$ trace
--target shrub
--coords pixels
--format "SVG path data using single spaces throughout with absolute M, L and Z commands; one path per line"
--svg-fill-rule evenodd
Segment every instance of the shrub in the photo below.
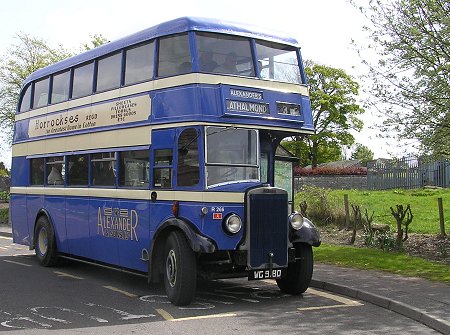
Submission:
M 9 209 L 7 208 L 3 208 L 1 209 L 0 210 L 0 224 L 8 224 L 9 218 Z
M 0 200 L 2 201 L 9 202 L 10 198 L 10 192 L 8 191 L 4 191 L 0 192 Z
M 295 167 L 294 170 L 294 174 L 297 176 L 304 176 L 327 175 L 367 175 L 367 167 L 347 167 L 343 168 L 333 167 L 318 167 L 313 169 L 309 168 Z
M 307 211 L 306 216 L 318 224 L 345 224 L 345 213 L 342 204 L 338 203 L 335 198 L 330 196 L 329 194 L 331 190 L 315 187 L 305 186 L 302 191 L 296 194 L 295 208 L 300 211 L 300 202 L 307 202 Z

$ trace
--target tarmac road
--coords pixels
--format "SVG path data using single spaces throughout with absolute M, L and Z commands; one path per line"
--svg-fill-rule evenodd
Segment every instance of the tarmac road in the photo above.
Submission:
M 144 278 L 75 262 L 69 262 L 60 267 L 52 268 L 41 267 L 27 248 L 13 244 L 9 237 L 0 236 L 0 298 L 0 331 L 10 334 L 48 334 L 49 330 L 57 330 L 58 334 L 105 334 L 140 333 L 165 334 L 341 334 L 437 334 L 437 332 L 422 324 L 394 312 L 367 302 L 312 288 L 299 297 L 282 294 L 273 281 L 248 281 L 244 279 L 200 282 L 195 302 L 188 307 L 176 307 L 168 302 L 162 288 L 158 286 L 148 286 Z

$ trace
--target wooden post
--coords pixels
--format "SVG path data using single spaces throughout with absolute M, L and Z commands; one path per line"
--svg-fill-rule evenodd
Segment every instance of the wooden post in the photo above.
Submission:
M 445 228 L 444 223 L 444 218 L 443 203 L 442 198 L 438 198 L 439 220 L 440 218 L 440 232 L 441 236 L 446 236 Z
M 345 214 L 345 228 L 348 229 L 350 228 L 349 209 L 348 194 L 344 194 L 344 198 Z

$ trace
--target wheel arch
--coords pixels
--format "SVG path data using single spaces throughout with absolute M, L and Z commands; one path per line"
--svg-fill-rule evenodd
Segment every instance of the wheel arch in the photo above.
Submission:
M 158 228 L 153 237 L 151 242 L 149 258 L 148 279 L 149 282 L 158 282 L 160 276 L 163 263 L 163 255 L 165 243 L 169 235 L 174 231 L 181 231 L 185 237 L 192 250 L 196 253 L 211 253 L 217 250 L 217 247 L 214 241 L 202 235 L 194 225 L 188 221 L 178 218 L 172 218 L 167 220 Z

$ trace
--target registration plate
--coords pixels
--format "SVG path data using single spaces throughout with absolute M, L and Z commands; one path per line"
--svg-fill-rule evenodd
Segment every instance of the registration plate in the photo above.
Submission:
M 250 271 L 248 276 L 248 280 L 272 279 L 277 279 L 282 278 L 284 270 L 285 269 L 271 269 L 273 270 L 265 269 L 260 269 L 258 270 L 252 270 Z

